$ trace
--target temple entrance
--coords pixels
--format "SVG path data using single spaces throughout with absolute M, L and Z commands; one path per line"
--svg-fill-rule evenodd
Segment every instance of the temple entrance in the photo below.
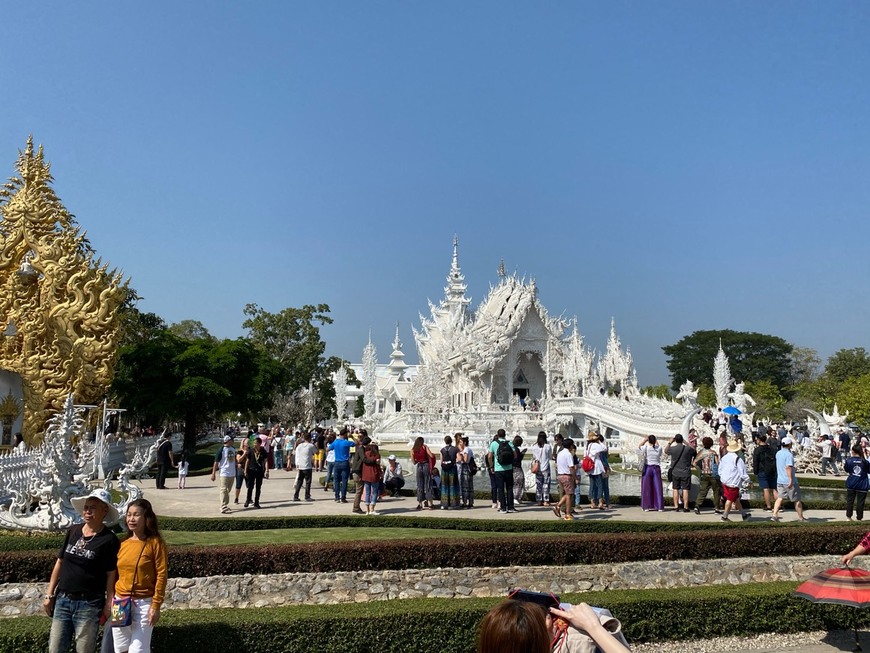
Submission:
M 544 371 L 541 362 L 540 353 L 525 351 L 518 356 L 517 366 L 514 371 L 512 381 L 512 394 L 518 397 L 521 404 L 525 405 L 527 401 L 538 400 L 544 395 L 546 382 Z

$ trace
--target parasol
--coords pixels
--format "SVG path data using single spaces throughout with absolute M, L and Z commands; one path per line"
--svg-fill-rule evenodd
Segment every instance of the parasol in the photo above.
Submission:
M 827 569 L 815 575 L 800 585 L 795 591 L 796 595 L 816 603 L 827 603 L 861 608 L 870 606 L 870 572 L 860 569 L 845 567 Z M 862 651 L 856 627 L 855 632 L 855 647 L 852 651 Z
M 733 406 L 728 406 L 724 408 L 722 412 L 729 415 L 739 415 L 743 412 L 737 408 Z

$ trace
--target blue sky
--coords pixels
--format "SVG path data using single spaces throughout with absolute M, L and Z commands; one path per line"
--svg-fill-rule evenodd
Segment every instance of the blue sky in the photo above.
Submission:
M 868 346 L 868 216 L 870 189 L 870 4 L 859 2 L 314 3 L 42 2 L 6 6 L 0 48 L 0 163 L 9 172 L 29 132 L 46 147 L 60 197 L 83 225 L 98 253 L 126 272 L 144 299 L 139 307 L 173 321 L 198 318 L 218 337 L 241 336 L 242 308 L 253 301 L 270 310 L 328 302 L 336 323 L 324 330 L 329 353 L 359 361 L 369 329 L 385 362 L 397 319 L 411 360 L 415 358 L 410 327 L 443 292 L 454 232 L 474 305 L 484 298 L 502 257 L 508 270 L 535 277 L 549 312 L 576 315 L 590 345 L 602 348 L 613 315 L 623 342 L 631 347 L 643 386 L 668 380 L 661 348 L 698 329 L 730 328 L 774 334 L 827 355 L 843 347 Z

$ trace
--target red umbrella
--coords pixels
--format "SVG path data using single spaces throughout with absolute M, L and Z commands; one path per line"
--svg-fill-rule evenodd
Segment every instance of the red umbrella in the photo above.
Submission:
M 847 567 L 839 567 L 826 570 L 815 575 L 800 585 L 794 593 L 815 603 L 826 603 L 844 605 L 859 608 L 870 606 L 870 572 L 865 570 Z M 855 633 L 856 641 L 854 651 L 862 651 L 856 628 Z
M 800 585 L 796 590 L 797 595 L 817 603 L 828 603 L 851 606 L 858 608 L 870 606 L 870 572 L 861 569 L 846 567 L 827 569 L 815 575 Z

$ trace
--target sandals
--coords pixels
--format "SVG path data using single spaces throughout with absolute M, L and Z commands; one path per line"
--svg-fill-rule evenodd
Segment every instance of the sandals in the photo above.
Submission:
M 562 515 L 559 506 L 553 506 L 552 509 L 553 513 L 555 514 L 557 518 L 562 518 Z

